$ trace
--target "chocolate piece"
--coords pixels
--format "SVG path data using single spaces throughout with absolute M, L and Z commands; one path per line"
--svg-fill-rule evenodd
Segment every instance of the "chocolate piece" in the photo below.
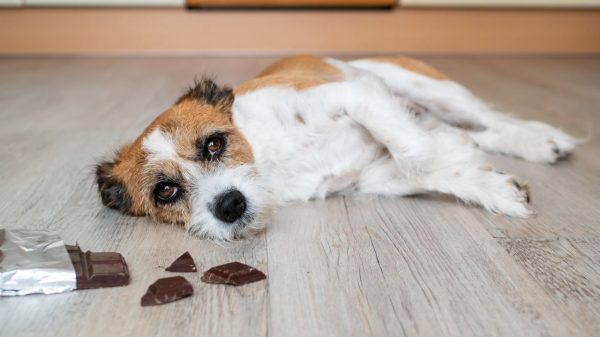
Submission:
M 265 279 L 266 275 L 260 271 L 250 266 L 237 262 L 230 263 L 214 267 L 205 272 L 202 277 L 201 280 L 207 283 L 229 284 L 236 286 L 243 285 Z
M 77 289 L 83 289 L 122 286 L 129 284 L 129 273 L 126 262 L 121 254 L 113 252 L 92 252 L 88 251 L 83 253 L 78 245 L 65 245 L 75 269 L 77 284 Z
M 166 271 L 175 272 L 196 272 L 197 270 L 196 266 L 193 259 L 189 253 L 190 252 L 186 252 L 175 260 L 170 266 L 165 269 Z
M 184 277 L 178 276 L 173 277 L 159 279 L 149 286 L 148 290 L 141 299 L 141 305 L 144 306 L 159 305 L 175 301 L 191 295 L 193 294 L 193 287 Z

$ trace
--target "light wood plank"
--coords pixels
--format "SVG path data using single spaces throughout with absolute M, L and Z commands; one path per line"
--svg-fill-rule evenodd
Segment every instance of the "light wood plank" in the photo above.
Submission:
M 501 239 L 499 242 L 514 259 L 527 270 L 530 274 L 559 305 L 567 309 L 563 311 L 573 319 L 582 322 L 581 326 L 592 336 L 600 334 L 600 304 L 600 238 L 594 237 L 585 239 L 529 240 L 531 239 Z
M 469 210 L 458 204 L 439 200 L 347 198 L 295 205 L 279 212 L 274 226 L 267 233 L 268 244 L 272 325 L 274 335 L 381 336 L 587 336 L 575 322 L 562 319 L 559 306 L 548 299 L 543 291 L 496 245 L 495 240 L 473 221 Z M 295 238 L 292 244 L 285 238 Z

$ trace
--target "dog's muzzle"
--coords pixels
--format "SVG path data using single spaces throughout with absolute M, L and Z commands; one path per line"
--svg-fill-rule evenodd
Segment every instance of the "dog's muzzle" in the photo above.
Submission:
M 244 196 L 240 191 L 236 190 L 232 190 L 224 193 L 216 197 L 215 208 L 214 206 L 213 212 L 214 216 L 218 219 L 224 222 L 228 223 L 232 223 L 241 218 L 244 214 L 246 210 L 247 206 L 246 198 Z

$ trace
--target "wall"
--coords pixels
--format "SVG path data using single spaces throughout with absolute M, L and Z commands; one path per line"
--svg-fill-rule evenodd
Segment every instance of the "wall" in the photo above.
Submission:
M 475 10 L 471 9 L 439 10 L 398 9 L 389 11 L 190 11 L 162 9 L 0 9 L 0 54 L 208 54 L 324 53 L 344 53 L 361 52 L 384 53 L 552 53 L 573 54 L 600 53 L 600 11 L 564 10 Z

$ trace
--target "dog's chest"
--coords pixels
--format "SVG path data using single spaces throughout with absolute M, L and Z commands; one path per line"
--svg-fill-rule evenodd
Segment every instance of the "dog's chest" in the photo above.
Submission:
M 351 120 L 341 108 L 330 111 L 323 111 L 318 101 L 305 99 L 302 95 L 279 90 L 275 90 L 264 95 L 246 96 L 236 100 L 234 107 L 234 119 L 252 146 L 258 168 L 280 202 L 295 200 L 305 200 L 324 197 L 330 194 L 352 189 L 354 185 L 360 178 L 363 169 L 382 154 L 382 149 L 363 128 Z

